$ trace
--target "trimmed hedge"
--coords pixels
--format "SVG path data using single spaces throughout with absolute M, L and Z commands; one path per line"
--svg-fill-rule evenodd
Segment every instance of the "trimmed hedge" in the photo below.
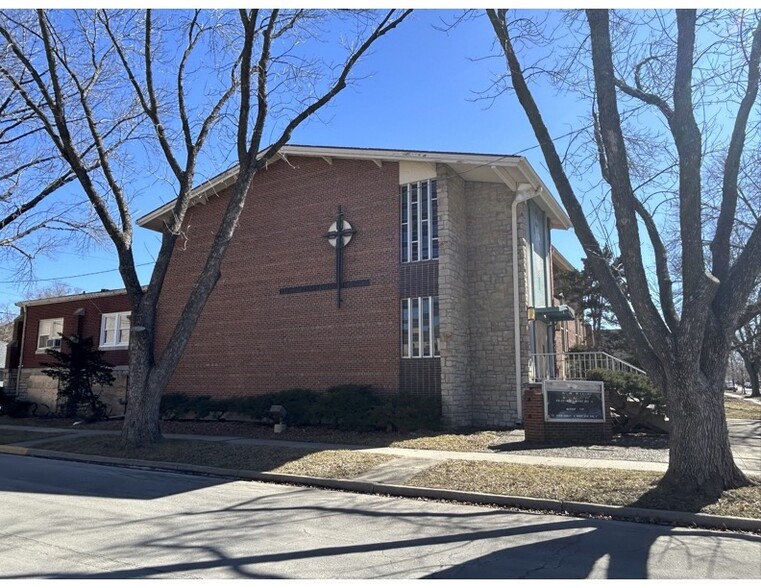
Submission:
M 168 420 L 184 418 L 205 419 L 222 419 L 227 415 L 234 415 L 261 422 L 272 422 L 269 410 L 272 405 L 282 405 L 288 411 L 284 421 L 292 426 L 325 426 L 343 430 L 366 431 L 412 431 L 417 429 L 438 430 L 441 426 L 441 404 L 439 398 L 428 396 L 413 396 L 408 394 L 386 395 L 375 394 L 370 386 L 348 384 L 333 387 L 322 393 L 306 389 L 291 389 L 275 393 L 237 398 L 215 399 L 208 396 L 191 396 L 176 393 L 165 395 L 161 402 L 161 417 Z

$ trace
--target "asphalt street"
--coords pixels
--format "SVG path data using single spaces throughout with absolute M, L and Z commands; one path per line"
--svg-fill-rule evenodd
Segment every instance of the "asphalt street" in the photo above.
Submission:
M 744 534 L 515 512 L 463 505 L 347 493 L 7 455 L 0 455 L 0 579 L 71 578 L 468 578 L 761 578 L 761 537 Z

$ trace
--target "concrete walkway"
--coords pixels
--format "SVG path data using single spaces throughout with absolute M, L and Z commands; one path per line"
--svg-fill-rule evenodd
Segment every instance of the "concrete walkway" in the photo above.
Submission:
M 439 463 L 449 460 L 477 461 L 560 467 L 595 468 L 642 471 L 665 472 L 668 464 L 661 461 L 626 460 L 595 457 L 563 457 L 507 452 L 468 452 L 414 449 L 395 447 L 376 447 L 296 441 L 283 439 L 265 439 L 229 436 L 212 436 L 181 434 L 165 434 L 166 439 L 191 440 L 232 444 L 303 449 L 318 451 L 329 450 L 347 450 L 385 455 L 397 458 L 369 470 L 357 479 L 369 482 L 403 484 L 420 472 Z M 761 477 L 761 438 L 758 434 L 761 424 L 757 421 L 736 421 L 732 427 L 732 437 L 736 463 L 746 474 Z M 61 428 L 7 425 L 0 425 L 0 430 L 23 430 L 55 435 L 39 439 L 13 443 L 17 447 L 32 448 L 52 440 L 91 436 L 119 436 L 119 431 L 83 429 L 77 431 Z

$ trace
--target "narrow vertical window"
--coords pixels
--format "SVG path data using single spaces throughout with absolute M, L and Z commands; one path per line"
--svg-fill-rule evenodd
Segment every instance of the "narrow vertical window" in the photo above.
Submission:
M 420 234 L 421 254 L 420 260 L 425 260 L 430 258 L 429 251 L 429 209 L 428 186 L 428 182 L 422 182 L 420 185 L 420 209 L 421 229 Z
M 417 184 L 412 184 L 410 187 L 410 218 L 411 232 L 410 255 L 410 261 L 419 261 L 419 206 Z
M 402 340 L 402 357 L 410 357 L 410 343 L 409 338 L 410 334 L 409 315 L 409 311 L 410 299 L 403 299 L 401 312 L 402 314 L 401 336 Z
M 432 307 L 433 305 L 432 314 L 433 319 L 432 340 L 433 356 L 439 356 L 440 323 L 439 310 L 439 301 L 437 296 L 432 298 Z
M 430 306 L 431 300 L 430 298 L 420 298 L 421 310 L 421 357 L 431 357 L 431 343 L 430 339 L 431 335 L 431 310 Z
M 401 248 L 402 262 L 409 262 L 409 211 L 408 186 L 401 186 Z
M 438 259 L 439 255 L 438 230 L 438 202 L 436 184 L 436 180 L 430 180 L 430 201 L 431 211 L 430 215 L 431 235 L 431 259 Z
M 402 358 L 412 358 L 439 357 L 440 322 L 439 317 L 439 306 L 438 297 L 431 297 L 411 298 L 401 300 L 401 344 Z
M 420 182 L 408 184 L 400 188 L 401 252 L 402 262 L 410 262 L 421 261 L 438 258 L 438 203 L 435 180 L 428 180 Z
M 411 312 L 410 310 L 411 318 L 411 357 L 420 357 L 420 324 L 419 301 L 418 297 L 411 299 Z

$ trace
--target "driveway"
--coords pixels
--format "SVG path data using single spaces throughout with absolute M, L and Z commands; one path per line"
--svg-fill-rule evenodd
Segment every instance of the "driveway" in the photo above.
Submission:
M 0 500 L 0 579 L 71 578 L 688 578 L 761 578 L 761 536 L 515 512 L 461 505 L 318 490 L 16 456 L 0 455 Z

